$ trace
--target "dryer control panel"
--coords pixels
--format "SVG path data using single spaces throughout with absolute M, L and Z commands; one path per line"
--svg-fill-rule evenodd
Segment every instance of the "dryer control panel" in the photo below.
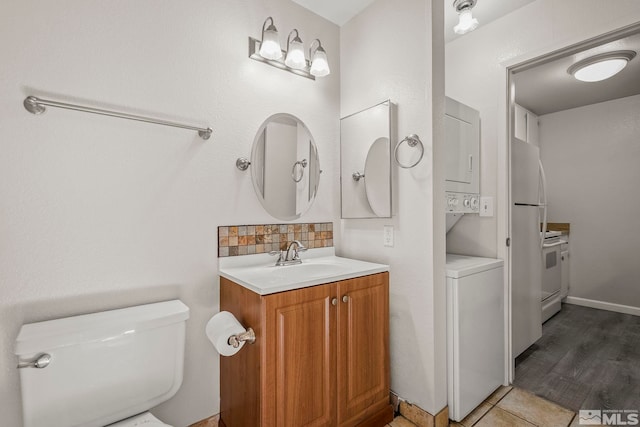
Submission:
M 446 192 L 446 212 L 465 213 L 479 213 L 479 206 L 480 204 L 479 195 L 474 193 L 462 193 Z

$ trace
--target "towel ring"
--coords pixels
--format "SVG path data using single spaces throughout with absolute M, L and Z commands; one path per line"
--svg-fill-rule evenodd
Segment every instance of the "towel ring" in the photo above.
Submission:
M 302 161 L 296 161 L 293 165 L 291 173 L 292 180 L 296 183 L 299 183 L 302 179 L 304 175 L 304 169 L 308 164 L 308 163 L 307 159 L 303 159 Z
M 402 140 L 396 144 L 394 151 L 394 158 L 396 163 L 402 168 L 408 169 L 414 167 L 422 160 L 424 153 L 424 146 L 420 139 L 418 135 L 412 134 L 406 137 Z M 419 145 L 420 153 L 419 157 L 414 163 L 410 164 L 405 164 L 401 163 L 398 159 L 398 150 L 401 144 L 406 141 L 409 147 L 415 147 Z

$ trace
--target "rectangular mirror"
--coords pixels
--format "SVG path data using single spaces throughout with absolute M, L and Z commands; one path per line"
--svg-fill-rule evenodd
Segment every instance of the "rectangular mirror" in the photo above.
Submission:
M 392 216 L 391 169 L 391 148 L 392 132 L 394 128 L 394 105 L 389 99 L 381 103 L 361 111 L 342 118 L 341 125 L 341 217 L 346 219 L 351 218 L 388 218 Z

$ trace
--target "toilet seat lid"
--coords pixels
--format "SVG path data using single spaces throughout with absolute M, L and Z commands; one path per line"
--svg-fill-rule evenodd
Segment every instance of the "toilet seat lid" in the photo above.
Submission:
M 147 411 L 143 413 L 109 425 L 108 427 L 172 427 L 169 425 L 164 423 Z

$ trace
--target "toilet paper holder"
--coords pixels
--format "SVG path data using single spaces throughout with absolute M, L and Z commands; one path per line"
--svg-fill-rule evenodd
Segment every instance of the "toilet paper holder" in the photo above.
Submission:
M 241 333 L 232 335 L 228 338 L 228 344 L 235 348 L 238 348 L 242 342 L 246 342 L 250 344 L 255 343 L 256 336 L 254 330 L 251 328 L 247 328 L 247 330 Z

